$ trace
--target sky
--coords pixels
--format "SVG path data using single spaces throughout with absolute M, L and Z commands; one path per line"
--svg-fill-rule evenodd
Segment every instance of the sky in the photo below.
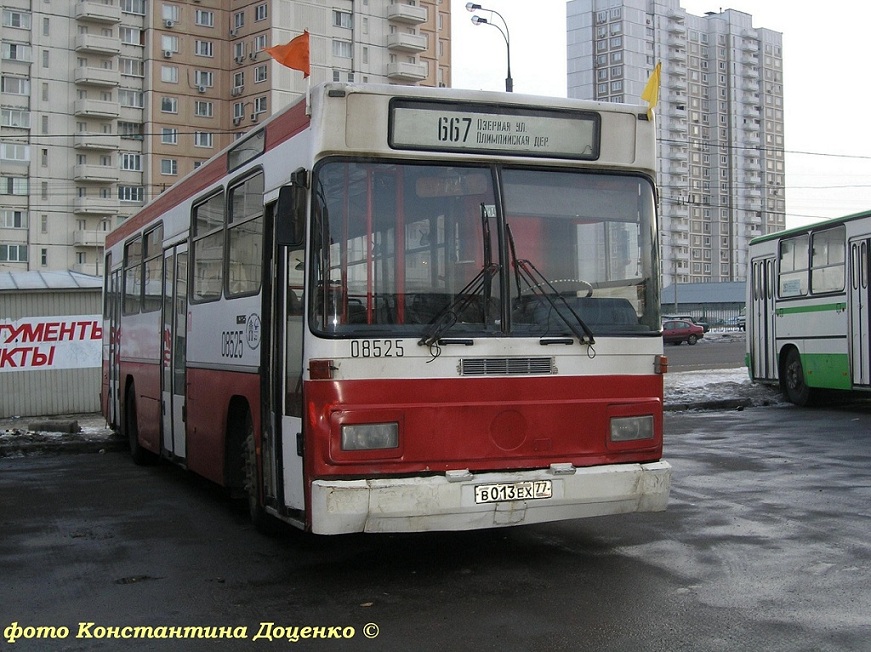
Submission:
M 681 0 L 680 4 L 689 14 L 702 15 L 709 11 L 733 9 L 750 14 L 754 28 L 766 28 L 783 34 L 786 195 L 786 225 L 792 227 L 871 209 L 871 128 L 864 121 L 871 97 L 871 86 L 862 72 L 867 59 L 871 3 L 861 0 L 834 0 L 812 6 L 790 0 Z M 488 0 L 477 3 L 500 13 L 508 25 L 511 50 L 511 70 L 515 92 L 566 97 L 566 0 Z M 452 85 L 458 88 L 505 90 L 506 64 L 506 42 L 494 27 L 473 25 L 464 0 L 451 0 L 452 22 Z M 488 11 L 476 11 L 479 16 L 490 19 Z M 626 97 L 627 101 L 640 103 L 640 99 Z

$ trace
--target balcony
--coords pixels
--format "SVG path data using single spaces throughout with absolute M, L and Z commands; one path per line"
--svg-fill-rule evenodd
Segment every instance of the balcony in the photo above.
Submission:
M 79 164 L 74 166 L 73 171 L 73 179 L 78 182 L 85 182 L 108 183 L 117 182 L 119 178 L 119 170 L 115 167 L 101 165 Z
M 69 268 L 70 271 L 94 276 L 102 276 L 103 264 L 99 262 L 81 263 L 76 263 Z
M 75 115 L 97 118 L 105 118 L 109 119 L 118 117 L 120 113 L 119 105 L 115 102 L 83 99 L 84 100 L 76 100 L 74 107 Z
M 387 76 L 391 81 L 414 82 L 425 80 L 427 76 L 427 70 L 425 65 L 421 64 L 416 64 L 404 62 L 398 62 L 394 63 L 389 63 L 387 67 Z
M 678 139 L 685 138 L 687 134 L 687 126 L 686 122 L 676 121 L 669 121 L 667 128 L 667 130 L 673 139 Z
M 119 200 L 115 197 L 110 198 L 106 197 L 76 197 L 74 200 L 73 213 L 83 215 L 116 215 L 119 211 Z
M 415 25 L 427 22 L 427 11 L 425 7 L 421 7 L 405 4 L 396 3 L 388 6 L 387 15 L 387 19 L 394 22 Z
M 83 84 L 106 87 L 117 87 L 120 83 L 120 72 L 116 70 L 92 67 L 78 67 L 75 71 L 75 82 L 78 84 Z
M 393 51 L 412 52 L 420 52 L 425 51 L 427 46 L 426 37 L 421 35 L 397 32 L 389 35 L 387 45 L 388 49 Z
M 82 0 L 76 4 L 75 17 L 78 20 L 111 24 L 119 23 L 121 19 L 121 10 L 119 6 L 86 0 Z
M 77 149 L 85 149 L 111 151 L 119 149 L 119 136 L 110 134 L 79 132 L 75 134 L 74 141 L 74 147 Z
M 76 36 L 75 47 L 76 52 L 100 54 L 109 56 L 120 54 L 120 40 L 116 38 L 90 34 L 79 34 Z
M 106 232 L 97 230 L 78 230 L 73 232 L 73 242 L 74 246 L 89 247 L 104 247 L 105 242 Z

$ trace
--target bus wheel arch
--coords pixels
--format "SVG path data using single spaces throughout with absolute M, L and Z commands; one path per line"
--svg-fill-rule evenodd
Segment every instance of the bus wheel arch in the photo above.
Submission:
M 783 348 L 780 357 L 780 382 L 782 391 L 789 401 L 799 406 L 804 406 L 812 404 L 813 393 L 806 380 L 800 354 L 796 347 L 791 345 Z

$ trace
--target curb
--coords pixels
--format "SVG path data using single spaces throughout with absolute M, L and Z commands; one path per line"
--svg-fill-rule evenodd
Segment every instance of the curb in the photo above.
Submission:
M 697 410 L 717 410 L 742 409 L 758 405 L 751 399 L 745 398 L 743 399 L 724 399 L 694 402 L 690 402 L 665 404 L 662 409 L 666 412 Z M 769 405 L 767 402 L 760 405 Z
M 74 454 L 115 452 L 127 450 L 128 445 L 125 439 L 113 435 L 105 439 L 97 440 L 30 441 L 19 440 L 0 443 L 0 458 L 15 457 L 56 453 Z

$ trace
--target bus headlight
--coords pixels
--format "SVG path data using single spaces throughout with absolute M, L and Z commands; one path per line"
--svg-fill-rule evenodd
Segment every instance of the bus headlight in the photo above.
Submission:
M 614 442 L 631 441 L 635 440 L 652 439 L 654 435 L 654 422 L 652 414 L 643 416 L 623 417 L 612 417 L 610 421 L 610 439 Z
M 341 426 L 341 446 L 343 450 L 364 450 L 397 448 L 399 444 L 399 424 L 393 423 L 357 424 L 347 424 Z

